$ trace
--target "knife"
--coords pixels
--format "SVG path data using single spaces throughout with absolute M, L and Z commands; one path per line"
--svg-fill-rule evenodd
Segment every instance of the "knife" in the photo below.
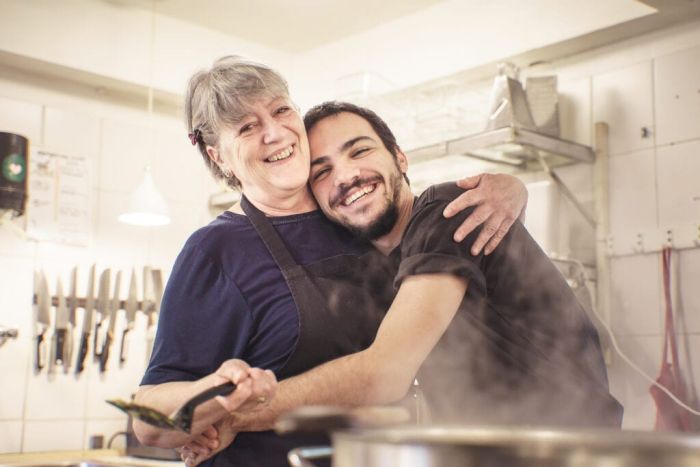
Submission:
M 97 303 L 97 315 L 95 321 L 95 325 L 93 347 L 93 351 L 95 359 L 98 360 L 100 356 L 98 342 L 99 344 L 99 332 L 101 325 L 101 320 L 103 320 L 109 308 L 109 293 L 111 278 L 111 273 L 110 269 L 106 269 L 102 273 L 100 277 L 99 289 Z
M 47 281 L 43 272 L 35 271 L 34 276 L 34 305 L 36 336 L 35 363 L 35 371 L 40 372 L 44 367 L 46 363 L 46 351 L 44 341 L 46 332 L 50 324 L 50 296 Z
M 95 265 L 93 264 L 90 270 L 88 281 L 88 288 L 85 300 L 81 337 L 78 356 L 76 363 L 75 373 L 78 374 L 82 372 L 84 368 L 84 362 L 88 352 L 89 335 L 91 331 L 93 318 L 93 314 L 95 307 Z
M 68 372 L 70 363 L 73 357 L 74 337 L 76 326 L 76 317 L 78 305 L 77 292 L 78 269 L 77 266 L 72 269 L 71 273 L 70 294 L 67 301 L 68 307 L 68 315 L 69 325 L 67 330 L 66 339 L 64 347 L 64 368 L 65 372 Z
M 125 304 L 125 309 L 127 324 L 123 331 L 120 349 L 120 364 L 123 364 L 126 360 L 126 353 L 127 349 L 126 340 L 128 332 L 132 330 L 134 326 L 135 316 L 138 307 L 136 274 L 134 269 L 132 269 L 129 291 L 127 300 Z
M 54 333 L 52 337 L 52 342 L 54 350 L 53 359 L 50 363 L 50 368 L 54 364 L 65 365 L 66 355 L 65 356 L 66 336 L 69 319 L 69 312 L 67 306 L 65 297 L 63 293 L 63 286 L 60 276 L 57 281 L 57 287 L 56 291 L 57 299 L 56 311 L 54 329 Z
M 118 310 L 120 309 L 120 301 L 119 297 L 121 280 L 121 271 L 118 271 L 116 276 L 115 285 L 113 293 L 113 298 L 110 304 L 109 324 L 100 356 L 100 372 L 105 372 L 109 355 L 110 348 L 114 335 L 116 324 Z

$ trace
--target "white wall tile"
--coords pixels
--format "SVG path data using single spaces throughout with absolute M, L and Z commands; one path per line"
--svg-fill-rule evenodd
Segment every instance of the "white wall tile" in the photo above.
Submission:
M 197 202 L 205 204 L 207 200 L 205 192 L 203 176 L 208 171 L 197 148 L 191 145 L 187 137 L 184 128 L 177 126 L 177 128 L 158 128 L 156 134 L 155 157 L 153 172 L 154 181 L 156 185 L 167 200 L 186 202 Z
M 661 333 L 661 314 L 660 263 L 659 256 L 655 254 L 615 258 L 611 258 L 611 318 L 612 328 L 616 335 L 657 335 Z
M 70 450 L 78 450 L 82 448 L 82 435 L 84 428 L 84 422 L 81 420 L 62 420 L 58 421 L 27 421 L 25 424 L 23 452 L 61 451 Z
M 47 107 L 45 111 L 44 130 L 44 140 L 43 149 L 61 154 L 86 156 L 89 162 L 90 184 L 91 188 L 97 187 L 97 171 L 100 149 L 100 118 L 94 115 L 84 114 L 62 109 Z
M 150 229 L 149 233 L 150 237 L 150 245 L 148 259 L 148 264 L 156 265 L 160 266 L 165 265 L 172 265 L 187 239 L 195 230 L 203 225 L 199 221 L 202 211 L 207 207 L 202 203 L 195 203 L 191 202 L 185 203 L 172 201 L 169 206 L 171 223 L 165 226 Z
M 19 453 L 21 450 L 23 426 L 23 422 L 19 421 L 0 421 L 0 453 Z
M 94 245 L 94 254 L 101 261 L 113 267 L 124 268 L 128 270 L 134 265 L 144 265 L 148 252 L 148 228 L 133 226 L 121 223 L 117 219 L 119 214 L 123 213 L 128 205 L 128 194 L 119 193 L 101 192 L 98 213 L 98 220 Z
M 650 60 L 639 64 L 597 75 L 593 77 L 593 122 L 605 122 L 609 124 L 610 131 L 609 148 L 611 155 L 652 147 L 654 143 L 654 137 L 642 138 L 642 127 L 650 128 L 653 137 L 654 122 L 652 99 L 652 68 Z
M 137 390 L 145 369 L 145 358 L 139 358 L 139 355 L 145 355 L 145 338 L 140 339 L 136 336 L 131 336 L 129 355 L 124 365 L 119 366 L 119 354 L 122 331 L 122 326 L 119 326 L 117 335 L 111 349 L 106 371 L 102 374 L 97 365 L 91 365 L 87 371 L 87 385 L 86 416 L 91 419 L 112 419 L 121 417 L 121 412 L 104 401 L 112 399 L 130 400 L 132 394 Z
M 684 51 L 656 58 L 654 62 L 655 107 L 657 124 L 657 144 L 666 144 L 691 139 L 700 138 L 700 46 Z
M 659 216 L 660 226 L 667 226 L 692 222 L 700 222 L 700 141 L 695 141 L 657 148 Z
M 33 258 L 35 250 L 36 242 L 27 239 L 25 235 L 26 233 L 26 215 L 11 221 L 13 225 L 0 226 L 0 253 L 3 257 L 12 256 L 19 256 L 29 258 Z
M 40 144 L 42 117 L 42 106 L 39 104 L 25 102 L 5 97 L 0 97 L 0 127 L 2 131 L 16 133 L 26 137 L 30 140 L 30 146 Z
M 680 303 L 676 303 L 676 309 L 683 314 L 686 327 L 685 331 L 691 333 L 700 333 L 700 293 L 698 293 L 698 280 L 700 280 L 700 249 L 693 249 L 691 250 L 683 250 L 676 256 L 677 260 L 676 277 L 680 294 Z M 696 347 L 696 350 L 700 356 L 700 347 Z M 700 371 L 697 376 L 700 377 Z
M 156 161 L 152 154 L 151 132 L 146 126 L 107 119 L 102 120 L 101 153 L 98 182 L 101 190 L 116 191 L 124 193 L 129 193 L 137 187 L 143 177 L 144 168 Z
M 27 376 L 30 364 L 34 356 L 33 352 L 35 340 L 27 334 L 21 336 L 17 339 L 8 340 L 0 348 L 0 373 L 3 377 L 0 401 L 0 420 L 23 419 L 24 411 Z M 0 445 L 2 442 L 2 436 L 0 436 Z
M 73 366 L 68 373 L 64 373 L 63 367 L 55 367 L 54 374 L 49 374 L 46 368 L 39 374 L 32 372 L 29 377 L 27 387 L 26 420 L 54 420 L 83 418 L 85 414 L 85 408 L 86 386 L 80 378 L 76 378 L 73 373 Z
M 560 132 L 561 138 L 565 139 L 589 146 L 592 145 L 591 118 L 591 82 L 590 78 L 585 78 L 572 81 L 559 81 L 558 85 L 559 99 L 559 110 Z
M 620 233 L 640 231 L 646 229 L 653 229 L 657 227 L 657 200 L 654 150 L 646 150 L 611 158 L 609 163 L 610 225 L 610 231 L 613 236 Z
M 34 262 L 30 258 L 3 256 L 0 260 L 0 325 L 17 328 L 21 338 L 25 338 L 32 334 L 34 321 L 32 307 Z

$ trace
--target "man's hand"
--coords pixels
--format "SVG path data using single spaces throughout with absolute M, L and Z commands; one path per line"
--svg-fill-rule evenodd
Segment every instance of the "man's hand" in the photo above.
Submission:
M 274 373 L 269 370 L 264 370 L 257 368 L 250 368 L 243 362 L 239 360 L 230 360 L 223 363 L 220 368 L 216 371 L 215 376 L 219 384 L 229 381 L 241 381 L 234 392 L 227 396 L 217 396 L 216 400 L 230 414 L 239 413 L 254 412 L 264 408 L 274 396 L 277 388 L 277 383 Z
M 477 206 L 471 214 L 455 232 L 453 237 L 456 242 L 460 242 L 479 225 L 484 224 L 483 228 L 470 250 L 473 255 L 478 255 L 483 248 L 486 255 L 490 254 L 499 244 L 512 225 L 518 217 L 524 218 L 528 195 L 525 185 L 516 177 L 504 174 L 482 174 L 459 180 L 456 184 L 467 191 L 447 205 L 443 213 L 445 217 L 449 218 L 469 207 Z

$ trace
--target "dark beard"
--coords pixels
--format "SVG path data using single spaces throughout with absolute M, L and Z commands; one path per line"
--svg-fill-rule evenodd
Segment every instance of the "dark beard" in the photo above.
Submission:
M 388 203 L 384 212 L 379 215 L 376 219 L 366 226 L 362 227 L 352 225 L 344 222 L 342 223 L 352 234 L 361 239 L 371 241 L 378 239 L 391 232 L 398 219 L 398 209 L 399 195 L 403 179 L 401 173 L 392 174 L 389 181 L 393 189 L 393 197 Z
M 344 225 L 355 236 L 363 240 L 372 241 L 384 236 L 390 232 L 396 223 L 398 218 L 398 213 L 397 202 L 391 201 L 384 212 L 380 216 L 367 226 L 361 227 L 350 225 Z

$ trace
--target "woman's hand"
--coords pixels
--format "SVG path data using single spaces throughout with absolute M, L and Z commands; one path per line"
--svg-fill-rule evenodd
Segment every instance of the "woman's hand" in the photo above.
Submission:
M 460 242 L 479 225 L 484 224 L 483 228 L 470 250 L 473 255 L 478 255 L 483 247 L 485 256 L 490 254 L 499 244 L 515 221 L 519 216 L 523 220 L 528 197 L 527 189 L 523 183 L 516 177 L 504 174 L 481 174 L 456 181 L 457 185 L 467 191 L 448 204 L 443 213 L 445 217 L 449 218 L 469 207 L 476 206 L 474 210 L 455 232 L 453 237 L 455 241 Z
M 277 387 L 277 383 L 274 373 L 269 370 L 262 370 L 258 368 L 250 368 L 244 361 L 233 359 L 223 363 L 214 375 L 217 379 L 216 384 L 221 384 L 231 380 L 237 385 L 236 390 L 227 396 L 217 396 L 216 400 L 230 414 L 253 412 L 263 408 L 274 397 Z

